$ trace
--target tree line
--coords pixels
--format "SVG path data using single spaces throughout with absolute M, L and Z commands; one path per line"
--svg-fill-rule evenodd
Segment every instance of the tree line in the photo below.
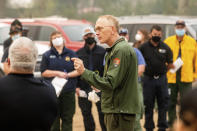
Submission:
M 36 17 L 44 17 L 48 16 L 57 15 L 64 17 L 78 19 L 86 19 L 90 21 L 94 22 L 98 16 L 105 14 L 109 14 L 117 16 L 121 16 L 142 15 L 156 14 L 171 15 L 184 15 L 195 16 L 197 11 L 197 1 L 195 0 L 33 0 L 35 5 L 31 8 L 17 8 L 17 9 L 7 6 L 7 1 L 9 0 L 0 0 L 0 17 L 2 18 L 11 17 L 15 18 L 20 17 L 29 17 L 27 18 Z

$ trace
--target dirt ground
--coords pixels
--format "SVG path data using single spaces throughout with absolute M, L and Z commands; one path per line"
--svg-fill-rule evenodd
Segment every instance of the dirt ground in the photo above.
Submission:
M 83 118 L 79 107 L 77 101 L 77 96 L 76 98 L 76 112 L 74 116 L 73 123 L 73 131 L 84 131 Z M 92 112 L 93 114 L 96 125 L 96 131 L 101 131 L 101 129 L 99 123 L 98 115 L 97 110 L 95 104 L 93 104 Z M 155 125 L 157 125 L 157 119 L 158 117 L 156 112 L 155 111 L 154 116 Z M 197 88 L 197 82 L 195 83 L 193 83 L 193 87 Z M 144 119 L 141 120 L 141 124 L 143 127 L 144 123 Z M 177 112 L 179 109 L 179 107 L 177 107 Z M 143 130 L 144 131 L 145 131 L 144 127 Z M 156 128 L 155 131 L 157 130 Z
M 73 121 L 73 131 L 85 131 L 83 123 L 83 119 L 80 108 L 79 109 L 78 103 L 77 96 L 76 99 L 76 109 Z M 96 131 L 101 131 L 100 125 L 99 122 L 98 114 L 95 104 L 93 104 L 92 111 L 93 116 L 95 121 L 96 127 Z
M 76 110 L 73 121 L 73 131 L 84 131 L 83 118 L 79 107 L 77 101 L 77 96 L 76 99 Z M 96 131 L 101 131 L 101 129 L 99 123 L 98 115 L 97 110 L 95 104 L 93 104 L 92 112 L 93 114 L 96 125 Z M 155 114 L 154 117 L 154 121 L 157 121 L 157 113 L 153 113 Z M 144 125 L 144 119 L 142 119 L 141 122 L 142 125 Z M 143 131 L 145 131 L 144 128 Z M 156 129 L 154 130 L 156 131 Z M 156 126 L 156 123 L 155 124 Z

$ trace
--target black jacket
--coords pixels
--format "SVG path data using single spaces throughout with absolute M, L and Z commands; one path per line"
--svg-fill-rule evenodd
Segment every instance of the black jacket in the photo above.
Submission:
M 4 41 L 3 46 L 3 51 L 5 52 L 6 49 L 11 45 L 13 41 L 11 37 L 10 37 Z
M 103 47 L 96 45 L 95 46 L 92 50 L 92 52 L 90 51 L 88 46 L 85 45 L 85 46 L 77 51 L 77 54 L 80 59 L 82 59 L 85 67 L 86 68 L 88 69 L 89 67 L 89 55 L 93 54 L 92 55 L 93 71 L 95 71 L 97 74 L 98 72 L 100 76 L 103 76 L 104 65 L 103 65 L 105 53 L 105 49 Z M 91 89 L 89 84 L 82 80 L 79 80 L 77 86 L 78 87 L 83 90 L 87 92 L 89 92 L 93 89 Z
M 51 126 L 56 117 L 57 113 L 57 99 L 54 88 L 53 88 L 51 84 L 39 79 L 33 77 L 33 74 L 10 74 L 0 79 L 0 131 L 9 131 L 13 130 L 14 131 L 50 131 Z
M 1 59 L 1 63 L 7 62 L 6 61 L 7 57 L 8 59 L 9 48 L 13 41 L 11 37 L 10 37 L 4 41 L 3 46 L 3 52 L 4 52 Z

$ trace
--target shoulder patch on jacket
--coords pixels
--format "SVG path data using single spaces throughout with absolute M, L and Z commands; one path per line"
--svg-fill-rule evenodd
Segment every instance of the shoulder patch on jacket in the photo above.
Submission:
M 116 68 L 120 63 L 120 59 L 118 58 L 114 58 L 113 63 Z

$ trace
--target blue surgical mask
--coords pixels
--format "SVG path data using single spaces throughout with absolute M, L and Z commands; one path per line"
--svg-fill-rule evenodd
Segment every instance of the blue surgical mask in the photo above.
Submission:
M 15 34 L 17 35 L 13 35 L 12 38 L 13 41 L 19 38 L 20 38 L 20 34 Z
M 175 31 L 178 37 L 179 36 L 184 36 L 185 32 L 185 29 L 176 29 Z

